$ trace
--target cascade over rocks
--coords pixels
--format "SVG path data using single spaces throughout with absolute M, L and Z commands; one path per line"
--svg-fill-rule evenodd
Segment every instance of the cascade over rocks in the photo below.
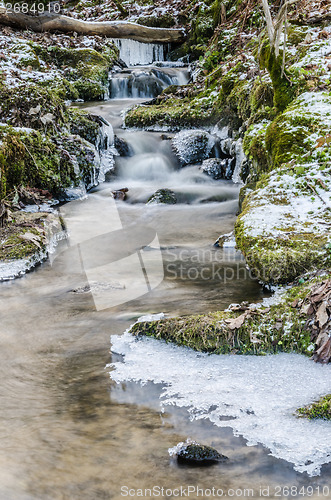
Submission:
M 200 163 L 204 160 L 213 156 L 217 142 L 217 138 L 216 138 L 207 132 L 202 130 L 188 130 L 177 133 L 172 140 L 172 147 L 176 155 L 180 162 L 181 166 L 197 163 Z

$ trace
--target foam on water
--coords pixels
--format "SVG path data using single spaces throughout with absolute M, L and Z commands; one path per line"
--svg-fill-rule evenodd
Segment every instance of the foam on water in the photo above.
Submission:
M 135 338 L 127 331 L 122 337 L 112 337 L 112 352 L 124 355 L 124 362 L 116 362 L 112 364 L 111 378 L 118 383 L 126 381 L 135 381 L 143 384 L 151 381 L 164 385 L 160 405 L 175 405 L 187 408 L 192 419 L 207 418 L 216 425 L 222 427 L 232 427 L 235 435 L 241 435 L 248 440 L 248 445 L 262 444 L 270 450 L 270 454 L 277 458 L 293 463 L 295 470 L 313 476 L 320 474 L 322 465 L 331 462 L 331 432 L 330 423 L 326 421 L 312 421 L 297 418 L 293 415 L 296 409 L 315 400 L 321 396 L 331 392 L 331 365 L 322 366 L 299 354 L 281 354 L 262 357 L 223 355 L 208 355 L 149 338 Z M 225 416 L 230 419 L 226 420 L 219 418 Z

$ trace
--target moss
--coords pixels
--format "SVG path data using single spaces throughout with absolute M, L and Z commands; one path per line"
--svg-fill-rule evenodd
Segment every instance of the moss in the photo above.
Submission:
M 58 94 L 56 89 L 34 84 L 27 85 L 26 84 L 11 88 L 4 86 L 0 86 L 0 99 L 1 105 L 0 116 L 2 120 L 13 126 L 29 126 L 35 128 L 44 129 L 44 125 L 40 119 L 45 114 L 50 113 L 54 118 L 54 123 L 63 123 L 64 112 L 65 108 L 63 100 Z
M 297 415 L 303 417 L 310 419 L 318 419 L 331 420 L 331 393 L 321 398 L 317 401 L 307 406 L 299 408 L 297 411 Z
M 265 137 L 266 148 L 270 154 L 273 167 L 277 167 L 305 153 L 305 142 L 310 134 L 307 129 L 301 128 L 295 130 L 283 121 L 283 117 L 279 117 L 267 129 Z
M 17 259 L 29 258 L 37 252 L 46 249 L 46 231 L 44 223 L 47 218 L 54 217 L 49 214 L 43 213 L 36 213 L 30 214 L 22 212 L 14 212 L 13 217 L 14 219 L 10 225 L 6 225 L 0 229 L 0 261 L 7 261 Z M 25 236 L 35 235 L 35 239 Z
M 293 87 L 286 77 L 286 73 L 282 75 L 282 57 L 283 59 L 282 50 L 277 58 L 274 51 L 270 49 L 269 43 L 265 42 L 263 43 L 260 53 L 260 63 L 263 68 L 267 69 L 272 81 L 274 92 L 274 105 L 279 111 L 283 111 L 295 97 L 295 92 Z
M 273 104 L 274 95 L 274 91 L 272 86 L 269 82 L 265 81 L 261 81 L 260 79 L 256 79 L 249 95 L 250 107 L 252 113 L 256 113 L 261 107 L 266 107 L 272 108 Z
M 19 68 L 25 68 L 30 67 L 35 70 L 40 70 L 40 62 L 37 54 L 30 43 L 23 43 L 18 43 L 12 46 L 11 51 L 12 52 L 18 55 L 19 58 L 17 64 Z
M 55 193 L 60 191 L 64 187 L 69 186 L 76 178 L 73 166 L 65 158 L 61 157 L 60 151 L 52 141 L 36 131 L 29 132 L 17 131 L 9 127 L 0 127 L 0 134 L 1 145 L 0 150 L 0 165 L 2 184 L 2 198 L 19 184 L 27 185 L 43 189 L 47 189 Z
M 70 130 L 71 134 L 78 135 L 87 141 L 95 145 L 96 146 L 98 142 L 100 135 L 100 127 L 98 123 L 92 120 L 90 116 L 86 111 L 76 108 L 71 107 L 67 111 L 68 118 L 70 126 Z
M 307 271 L 313 269 L 323 268 L 328 264 L 322 256 L 325 252 L 325 246 L 328 240 L 327 237 L 308 232 L 297 234 L 289 232 L 290 226 L 282 230 L 288 234 L 273 236 L 261 236 L 253 237 L 249 235 L 243 222 L 241 216 L 246 214 L 248 209 L 244 209 L 236 222 L 235 231 L 237 246 L 243 252 L 245 259 L 253 274 L 264 282 L 277 284 L 282 283 L 288 283 Z
M 99 100 L 103 99 L 108 89 L 108 75 L 109 71 L 118 57 L 118 50 L 113 46 L 105 44 L 102 54 L 94 49 L 84 48 L 80 48 L 68 49 L 56 46 L 51 46 L 47 48 L 34 43 L 33 47 L 43 60 L 49 64 L 54 64 L 65 72 L 66 77 L 73 85 L 79 97 L 85 100 Z
M 166 13 L 158 16 L 142 16 L 138 18 L 137 23 L 141 25 L 152 27 L 161 28 L 170 28 L 174 26 L 175 26 L 176 22 L 175 18 L 170 14 Z
M 150 127 L 155 125 L 162 126 L 166 126 L 176 130 L 182 127 L 192 127 L 210 125 L 217 122 L 220 117 L 217 110 L 212 106 L 210 101 L 203 93 L 192 100 L 188 97 L 184 98 L 175 98 L 163 101 L 160 104 L 134 107 L 128 113 L 125 118 L 125 125 L 129 127 Z
M 189 35 L 188 42 L 189 46 L 196 45 L 203 45 L 213 36 L 215 29 L 220 22 L 221 0 L 215 0 L 198 3 L 198 10 L 195 15 L 195 9 L 191 7 L 190 17 L 191 15 L 191 29 Z
M 295 46 L 304 41 L 309 29 L 310 28 L 306 27 L 291 25 L 288 30 L 287 36 L 287 40 L 288 44 L 293 45 Z
M 283 352 L 299 352 L 311 356 L 311 346 L 310 333 L 305 321 L 301 315 L 300 310 L 291 306 L 295 298 L 301 298 L 310 293 L 309 284 L 295 286 L 285 294 L 281 302 L 270 307 L 253 310 L 246 312 L 223 311 L 202 315 L 165 319 L 157 321 L 137 323 L 130 330 L 135 335 L 141 335 L 150 336 L 180 345 L 189 347 L 198 351 L 220 354 L 261 354 Z M 234 328 L 229 326 L 234 319 L 246 314 L 241 326 Z

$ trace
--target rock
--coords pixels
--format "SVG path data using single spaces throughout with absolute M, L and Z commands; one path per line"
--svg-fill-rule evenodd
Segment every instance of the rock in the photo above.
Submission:
M 128 143 L 123 139 L 115 135 L 114 138 L 114 144 L 120 156 L 125 157 L 127 157 L 132 156 L 132 152 L 130 147 Z
M 211 158 L 203 161 L 203 162 L 200 168 L 202 171 L 216 180 L 221 179 L 231 179 L 235 165 L 235 159 L 223 159 Z
M 228 460 L 228 457 L 221 454 L 215 449 L 211 447 L 200 444 L 194 441 L 188 439 L 186 442 L 182 442 L 178 443 L 175 447 L 168 450 L 171 457 L 176 457 L 178 462 L 183 464 L 194 465 L 206 466 L 221 462 Z
M 175 204 L 177 203 L 177 199 L 175 193 L 169 189 L 159 189 L 149 198 L 146 204 L 148 205 L 159 204 Z
M 162 139 L 160 140 L 170 140 L 173 138 L 169 135 L 165 134 L 161 134 L 160 138 Z
M 111 192 L 112 197 L 116 200 L 118 200 L 125 201 L 126 197 L 126 193 L 128 192 L 128 188 L 121 188 L 123 189 L 116 190 Z
M 202 130 L 190 130 L 186 131 L 182 131 L 176 134 L 172 141 L 172 147 L 182 166 L 188 165 L 189 164 L 200 163 L 204 160 L 213 156 L 214 149 L 217 143 L 217 139 L 207 132 Z

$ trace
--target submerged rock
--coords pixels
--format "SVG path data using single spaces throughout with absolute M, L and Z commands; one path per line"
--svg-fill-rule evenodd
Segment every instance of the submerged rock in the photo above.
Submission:
M 195 465 L 206 466 L 211 465 L 228 460 L 228 457 L 219 453 L 216 449 L 205 445 L 202 445 L 194 441 L 188 439 L 186 442 L 182 442 L 178 443 L 175 447 L 168 450 L 171 457 L 176 457 L 178 462 L 190 465 Z
M 159 189 L 148 199 L 147 204 L 147 205 L 158 204 L 175 204 L 177 203 L 177 199 L 175 193 L 169 189 Z
M 178 132 L 172 140 L 172 147 L 182 166 L 190 164 L 199 163 L 208 158 L 212 157 L 217 141 L 217 139 L 207 132 L 202 130 L 190 130 Z
M 200 169 L 215 180 L 224 179 L 231 180 L 235 165 L 235 159 L 223 159 L 211 158 L 203 161 L 202 165 L 201 165 Z

